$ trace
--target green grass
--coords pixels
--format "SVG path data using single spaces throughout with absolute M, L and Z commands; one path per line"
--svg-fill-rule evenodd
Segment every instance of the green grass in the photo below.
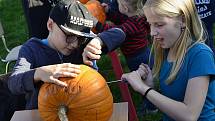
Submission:
M 22 43 L 27 40 L 28 36 L 27 30 L 26 23 L 22 8 L 21 1 L 22 0 L 0 0 L 0 20 L 2 23 L 4 30 L 4 35 L 9 49 Z M 2 41 L 0 41 L 0 52 L 1 57 L 5 57 L 6 53 Z M 5 71 L 5 63 L 0 62 L 0 73 L 4 73 Z
M 4 28 L 5 34 L 4 34 L 9 48 L 13 48 L 13 47 L 23 43 L 28 39 L 28 32 L 26 22 L 21 3 L 21 0 L 0 0 L 0 20 L 2 23 Z M 108 56 L 104 55 L 101 60 L 98 61 L 99 71 L 106 79 L 107 81 L 116 80 L 112 69 L 111 62 L 110 58 Z M 114 100 L 114 102 L 118 102 L 122 101 L 119 88 L 118 89 L 117 83 L 113 83 L 115 84 L 109 84 L 109 86 L 113 94 Z M 140 103 L 142 102 L 141 95 L 135 92 L 131 89 L 130 90 L 135 106 L 135 107 L 139 107 Z M 161 115 L 160 113 L 152 115 L 148 115 L 145 117 L 139 117 L 140 121 L 144 120 L 145 121 L 156 121 L 160 119 Z M 6 52 L 2 43 L 2 41 L 0 41 L 0 56 L 5 58 Z M 124 71 L 128 73 L 128 69 L 125 63 L 125 60 L 122 55 L 120 55 L 120 59 L 123 66 Z M 0 74 L 3 74 L 5 71 L 5 63 L 1 62 L 0 63 Z M 12 63 L 10 68 L 11 70 L 14 63 Z

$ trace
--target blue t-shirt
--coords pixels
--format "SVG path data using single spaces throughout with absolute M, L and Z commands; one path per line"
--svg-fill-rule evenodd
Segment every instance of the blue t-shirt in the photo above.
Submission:
M 214 82 L 215 69 L 214 56 L 212 51 L 207 45 L 200 43 L 198 43 L 189 49 L 186 55 L 183 63 L 180 69 L 176 78 L 170 85 L 166 85 L 165 81 L 169 75 L 173 63 L 166 60 L 163 62 L 161 70 L 159 80 L 160 78 L 160 85 L 161 93 L 166 96 L 174 100 L 183 102 L 182 101 L 184 100 L 186 88 L 188 83 L 189 79 L 200 76 L 203 76 L 210 75 L 210 81 L 207 95 L 206 100 L 199 118 L 198 121 L 214 121 L 215 119 L 215 80 Z M 166 115 L 165 114 L 163 118 L 164 120 L 165 121 L 171 121 L 174 119 L 172 119 Z

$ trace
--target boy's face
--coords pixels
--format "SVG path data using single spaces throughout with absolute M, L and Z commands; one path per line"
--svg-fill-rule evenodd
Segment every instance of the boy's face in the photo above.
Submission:
M 80 43 L 79 41 L 81 41 L 79 37 L 75 35 L 70 34 L 63 31 L 57 24 L 53 22 L 52 31 L 50 33 L 51 38 L 50 39 L 50 46 L 59 51 L 64 55 L 70 55 L 72 51 L 73 51 L 79 47 Z

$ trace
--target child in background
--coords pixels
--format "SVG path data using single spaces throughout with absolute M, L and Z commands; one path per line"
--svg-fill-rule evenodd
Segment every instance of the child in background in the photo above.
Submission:
M 145 63 L 150 64 L 150 67 L 152 67 L 153 62 L 149 63 L 149 60 L 150 48 L 148 47 L 149 41 L 150 30 L 149 25 L 146 21 L 145 15 L 141 15 L 139 10 L 138 9 L 138 1 L 140 0 L 117 0 L 119 8 L 119 11 L 110 11 L 108 4 L 102 3 L 102 4 L 105 8 L 106 13 L 107 11 L 107 20 L 111 21 L 114 24 L 107 24 L 109 23 L 104 24 L 103 28 L 101 31 L 107 30 L 115 27 L 120 28 L 124 31 L 126 35 L 126 39 L 125 40 L 120 46 L 121 50 L 124 55 L 126 59 L 127 64 L 131 72 L 132 71 L 138 69 L 138 68 L 141 63 Z M 114 46 L 114 44 L 110 46 Z

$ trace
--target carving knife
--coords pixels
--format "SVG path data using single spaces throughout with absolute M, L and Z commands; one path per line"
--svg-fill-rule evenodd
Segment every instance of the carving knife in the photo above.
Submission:
M 113 80 L 115 81 L 111 81 L 105 82 L 108 84 L 119 82 L 129 83 L 125 80 Z

